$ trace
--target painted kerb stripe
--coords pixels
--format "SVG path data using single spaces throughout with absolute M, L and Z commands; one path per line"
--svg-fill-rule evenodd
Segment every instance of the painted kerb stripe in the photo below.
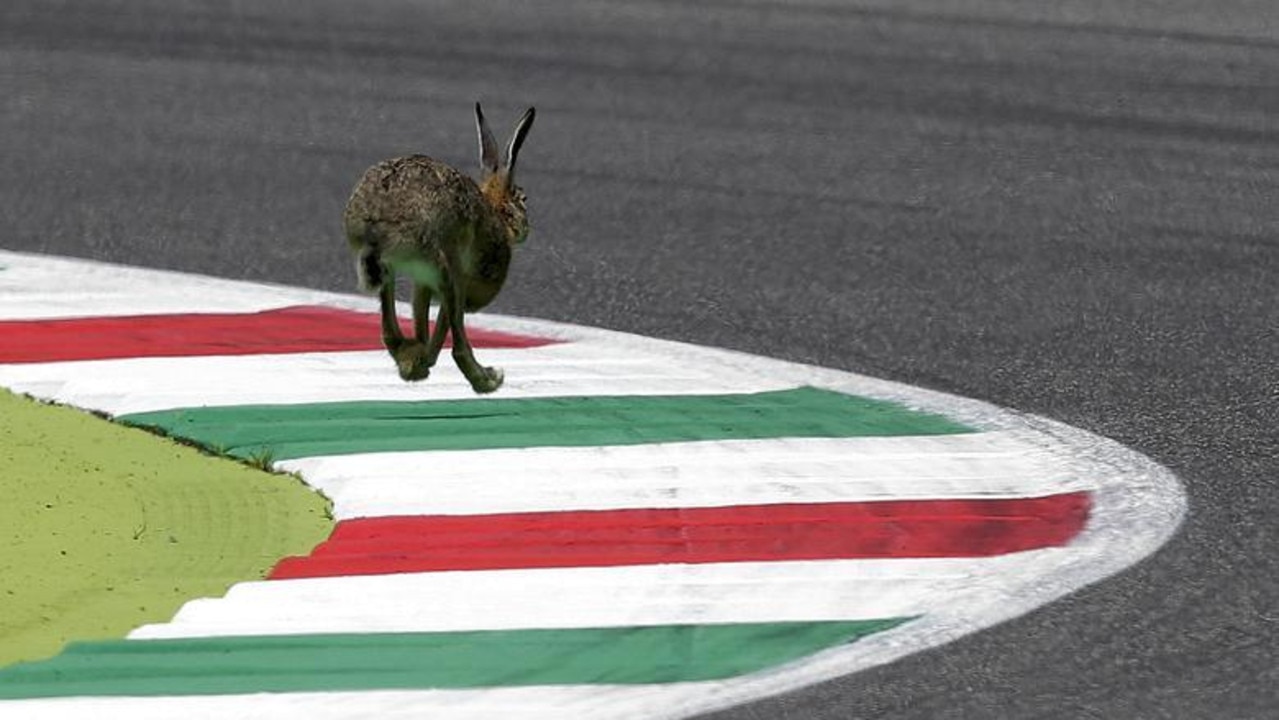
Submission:
M 274 322 L 298 305 L 338 308 L 364 317 L 366 352 L 332 348 L 255 359 L 267 346 L 233 359 L 215 342 L 193 355 L 164 356 L 162 336 L 136 344 L 137 355 L 86 362 L 59 356 L 0 367 L 0 377 L 42 397 L 61 397 L 244 457 L 267 457 L 309 473 L 318 468 L 360 514 L 394 514 L 399 502 L 381 494 L 391 480 L 424 483 L 406 494 L 412 511 L 495 515 L 481 495 L 439 505 L 427 495 L 448 456 L 506 453 L 602 452 L 604 469 L 633 488 L 589 498 L 570 488 L 578 513 L 606 513 L 569 532 L 610 553 L 628 553 L 623 536 L 633 531 L 645 536 L 644 553 L 604 567 L 563 566 L 484 569 L 488 550 L 470 554 L 472 569 L 243 582 L 222 598 L 192 600 L 170 623 L 139 628 L 128 641 L 78 644 L 60 658 L 0 671 L 16 698 L 45 683 L 51 699 L 14 703 L 19 713 L 116 712 L 141 717 L 230 717 L 277 709 L 273 716 L 315 718 L 412 712 L 421 717 L 683 717 L 875 666 L 1017 616 L 1137 561 L 1170 535 L 1185 508 L 1177 484 L 1167 471 L 1119 445 L 1057 423 L 971 401 L 831 370 L 554 323 L 482 315 L 476 324 L 513 336 L 554 338 L 559 345 L 492 350 L 488 361 L 508 368 L 508 385 L 498 397 L 475 400 L 447 362 L 426 385 L 397 383 L 380 344 L 369 299 L 0 252 L 12 271 L 0 275 L 0 318 L 76 317 L 84 307 L 118 315 L 154 312 L 241 315 L 226 321 Z M 808 542 L 826 521 L 918 533 L 910 524 L 939 520 L 910 512 L 897 519 L 821 518 L 805 521 L 685 525 L 709 560 L 659 561 L 667 519 L 743 509 L 809 512 L 809 505 L 895 504 L 900 488 L 912 502 L 1045 501 L 1029 521 L 1076 527 L 1067 539 L 1026 551 L 980 556 L 751 561 L 751 544 Z M 748 461 L 752 475 L 708 487 L 702 480 L 722 473 L 701 468 L 672 481 L 609 466 L 628 445 L 670 467 L 682 467 L 687 448 L 714 448 L 715 463 L 763 444 L 891 436 L 974 439 L 951 464 L 981 481 L 938 477 L 922 464 L 897 468 L 890 459 L 859 475 L 829 468 L 849 461 L 848 448 L 806 468 L 803 479 L 770 474 L 768 461 Z M 344 531 L 315 558 L 401 554 L 400 540 Z M 556 483 L 503 508 L 507 516 L 552 515 L 563 488 Z M 517 523 L 517 541 L 544 548 L 559 543 L 550 525 Z M 464 554 L 508 539 L 461 530 L 447 539 Z M 113 676 L 138 697 L 73 697 Z M 596 650 L 629 647 L 632 655 L 657 647 L 638 667 L 614 664 Z M 400 652 L 407 657 L 384 668 L 391 680 L 341 680 Z M 768 657 L 716 670 L 711 662 L 749 652 L 729 642 L 755 644 Z M 488 654 L 461 668 L 449 664 L 456 641 Z M 583 656 L 595 658 L 578 677 L 542 675 Z M 519 421 L 544 427 L 535 451 L 519 450 L 510 438 L 533 434 Z M 440 546 L 410 533 L 406 555 L 439 553 Z M 94 302 L 43 291 L 54 283 L 87 289 Z M 393 466 L 407 457 L 428 458 L 417 478 Z M 792 480 L 804 485 L 805 503 L 783 502 Z M 450 482 L 491 492 L 500 486 L 460 476 Z M 199 685 L 244 672 L 262 681 Z M 1015 446 L 981 448 L 986 437 L 1017 438 Z M 687 671 L 678 664 L 702 651 L 714 655 Z M 590 482 L 594 460 L 587 459 L 572 482 Z M 855 421 L 839 417 L 857 405 L 873 408 Z M 162 426 L 184 414 L 200 428 Z M 739 486 L 765 493 L 735 499 L 727 494 Z M 371 467 L 394 470 L 386 479 L 361 475 Z M 573 587 L 583 602 L 566 608 L 562 600 Z M 548 651 L 530 668 L 521 654 Z M 413 657 L 436 658 L 428 667 L 412 667 Z M 457 436 L 431 430 L 463 425 Z M 199 376 L 210 391 L 186 384 Z M 146 690 L 151 677 L 168 686 Z M 156 392 L 157 370 L 168 384 Z
M 913 411 L 896 404 L 809 387 L 789 390 L 736 395 L 586 397 L 477 400 L 473 401 L 369 402 L 183 409 L 121 416 L 118 421 L 152 429 L 245 459 L 265 453 L 277 460 L 311 456 L 400 451 L 485 449 L 514 447 L 624 445 L 754 438 L 954 434 L 975 430 L 938 415 Z
M 761 670 L 900 625 L 906 618 L 860 622 L 748 624 L 482 632 L 278 636 L 93 642 L 72 644 L 59 656 L 48 661 L 18 665 L 0 673 L 0 697 L 18 698 L 87 695 L 168 695 L 427 688 L 462 688 L 521 685 L 662 683 L 715 680 Z
M 1027 432 L 987 432 L 949 435 L 839 438 L 782 438 L 617 446 L 520 448 L 514 449 L 382 453 L 308 458 L 278 462 L 275 468 L 297 473 L 333 500 L 333 513 L 338 520 L 391 515 L 485 515 L 548 511 L 606 510 L 941 499 L 999 499 L 1044 496 L 1090 489 L 1089 477 L 1064 474 L 1058 456 Z
M 128 635 L 137 639 L 262 635 L 338 634 L 361 632 L 428 632 L 710 624 L 869 620 L 897 617 L 928 617 L 951 608 L 974 589 L 987 587 L 1007 573 L 1027 573 L 1061 555 L 1063 548 L 1050 548 L 994 557 L 802 561 L 484 570 L 306 578 L 238 583 L 223 597 L 188 601 L 170 622 L 142 626 Z
M 0 321 L 0 363 L 24 363 L 146 357 L 275 354 L 369 350 L 381 349 L 379 315 L 328 307 L 302 306 L 266 310 L 254 313 L 220 313 L 71 318 L 36 320 Z M 467 336 L 478 347 L 526 348 L 548 344 L 554 341 L 477 329 Z
M 308 556 L 285 559 L 270 574 L 275 579 L 458 570 L 639 565 L 667 563 L 705 563 L 874 558 L 983 557 L 1062 545 L 1078 534 L 1087 518 L 1090 501 L 1087 493 L 1071 493 L 1042 498 L 876 502 L 539 513 L 477 516 L 419 516 L 372 518 L 340 522 L 330 538 Z

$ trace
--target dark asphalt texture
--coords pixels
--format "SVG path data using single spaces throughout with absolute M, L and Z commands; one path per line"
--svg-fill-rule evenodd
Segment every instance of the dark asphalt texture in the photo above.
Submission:
M 1279 165 L 1279 4 L 1263 0 L 1069 0 L 1035 3 L 1004 0 L 505 2 L 123 0 L 96 2 L 5 0 L 0 10 L 0 247 L 349 291 L 355 278 L 339 228 L 342 204 L 360 172 L 380 158 L 419 151 L 475 168 L 471 103 L 478 98 L 501 135 L 527 104 L 539 110 L 520 163 L 535 229 L 493 311 L 595 325 L 831 366 L 936 388 L 1052 417 L 1124 442 L 1175 470 L 1189 489 L 1191 516 L 1165 550 L 1129 571 L 1016 621 L 891 665 L 714 716 L 722 719 L 971 718 L 1271 718 L 1279 716 Z

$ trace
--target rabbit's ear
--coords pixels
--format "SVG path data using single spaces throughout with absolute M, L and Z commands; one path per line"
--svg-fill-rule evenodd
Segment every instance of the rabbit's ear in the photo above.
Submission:
M 508 183 L 513 183 L 515 166 L 518 154 L 528 132 L 535 118 L 535 108 L 529 107 L 518 122 L 506 152 L 506 160 L 505 165 L 508 177 Z
M 496 173 L 500 169 L 497 143 L 488 127 L 482 112 L 479 101 L 475 106 L 475 110 L 477 125 L 477 132 L 479 137 L 481 166 L 485 175 Z

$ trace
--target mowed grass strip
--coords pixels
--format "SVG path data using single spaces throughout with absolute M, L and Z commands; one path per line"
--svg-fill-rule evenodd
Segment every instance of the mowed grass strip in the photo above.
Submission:
M 216 452 L 247 459 L 266 453 L 278 461 L 302 457 L 376 452 L 483 449 L 558 446 L 631 445 L 668 442 L 793 437 L 841 437 L 955 434 L 976 431 L 942 416 L 913 410 L 894 403 L 809 387 L 788 390 L 728 395 L 602 396 L 403 402 L 389 401 L 189 408 L 124 415 L 118 420 L 195 442 Z
M 0 665 L 52 656 L 69 640 L 119 638 L 140 624 L 168 621 L 185 600 L 222 594 L 234 582 L 260 578 L 282 557 L 307 552 L 331 532 L 327 501 L 293 477 L 263 473 L 231 460 L 216 458 L 137 429 L 121 426 L 71 408 L 41 404 L 0 389 L 0 595 Z

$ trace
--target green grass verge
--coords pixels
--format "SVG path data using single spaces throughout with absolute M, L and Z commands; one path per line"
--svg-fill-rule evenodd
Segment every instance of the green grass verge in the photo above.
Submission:
M 187 599 L 221 595 L 234 582 L 261 578 L 280 557 L 306 553 L 332 531 L 328 501 L 291 476 L 266 473 L 133 428 L 116 425 L 75 409 L 38 403 L 0 389 L 0 665 L 54 656 L 67 641 L 118 638 L 140 624 L 167 621 Z

